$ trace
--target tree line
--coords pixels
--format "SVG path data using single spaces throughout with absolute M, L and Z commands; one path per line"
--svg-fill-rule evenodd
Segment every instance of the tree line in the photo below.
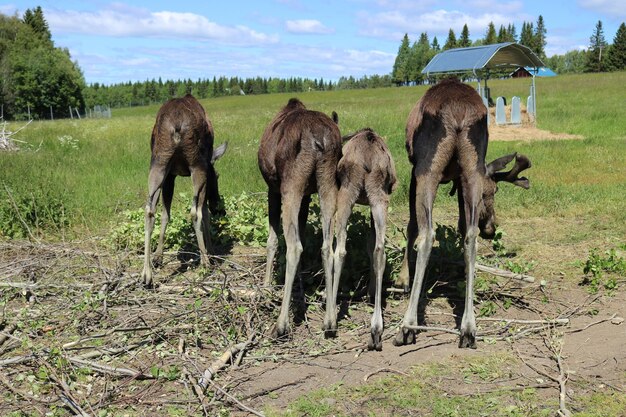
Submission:
M 88 107 L 101 104 L 105 104 L 116 107 L 142 105 L 156 103 L 161 103 L 171 98 L 180 97 L 186 94 L 191 94 L 198 98 L 202 99 L 234 95 L 265 94 L 276 93 L 299 93 L 311 91 L 325 91 L 347 89 L 372 88 L 393 86 L 390 75 L 372 75 L 357 79 L 353 77 L 341 77 L 335 82 L 308 78 L 294 77 L 286 79 L 273 77 L 267 78 L 258 77 L 252 78 L 228 77 L 223 76 L 210 79 L 186 80 L 168 80 L 164 81 L 160 78 L 138 82 L 130 82 L 107 85 L 96 83 L 87 86 L 84 91 L 85 101 Z
M 482 38 L 472 41 L 466 24 L 458 37 L 451 28 L 442 47 L 436 36 L 431 41 L 426 32 L 420 34 L 419 39 L 411 45 L 407 33 L 403 38 L 390 74 L 355 77 L 341 77 L 336 81 L 296 77 L 286 78 L 246 78 L 222 76 L 195 80 L 149 80 L 106 85 L 98 83 L 86 84 L 80 67 L 73 61 L 67 49 L 55 47 L 41 7 L 26 10 L 22 17 L 0 15 L 0 116 L 6 119 L 35 118 L 70 117 L 70 109 L 80 109 L 81 113 L 97 105 L 109 105 L 115 107 L 161 103 L 171 98 L 190 93 L 201 99 L 231 95 L 285 93 L 383 87 L 423 82 L 422 68 L 441 50 L 506 42 L 517 42 L 530 48 L 551 68 L 558 73 L 579 72 L 600 72 L 626 69 L 626 25 L 621 23 L 611 45 L 606 41 L 601 20 L 596 24 L 587 50 L 576 50 L 547 58 L 545 52 L 547 30 L 543 17 L 539 16 L 536 23 L 523 22 L 519 36 L 515 24 L 503 25 L 497 31 L 492 21 L 488 26 Z
M 564 54 L 547 57 L 545 53 L 547 29 L 542 15 L 539 15 L 536 24 L 532 22 L 523 22 L 519 38 L 514 24 L 501 25 L 497 32 L 494 23 L 490 22 L 483 37 L 472 42 L 467 24 L 462 27 L 461 35 L 457 38 L 453 29 L 449 29 L 448 35 L 442 47 L 436 36 L 430 41 L 427 32 L 421 33 L 418 40 L 411 44 L 407 33 L 402 39 L 391 73 L 392 82 L 397 85 L 419 84 L 425 81 L 425 77 L 421 72 L 431 59 L 439 52 L 451 49 L 485 45 L 507 42 L 515 42 L 528 47 L 549 67 L 559 73 L 598 72 L 626 70 L 626 25 L 622 22 L 617 31 L 612 44 L 608 44 L 604 36 L 602 22 L 598 21 L 592 34 L 588 49 L 570 51 Z

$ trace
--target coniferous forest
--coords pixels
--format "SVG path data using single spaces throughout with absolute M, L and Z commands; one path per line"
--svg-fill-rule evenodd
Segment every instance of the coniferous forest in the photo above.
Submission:
M 391 72 L 387 74 L 360 77 L 344 76 L 336 80 L 313 79 L 300 77 L 280 78 L 241 78 L 236 76 L 214 75 L 195 80 L 170 80 L 154 79 L 108 85 L 97 83 L 87 84 L 78 63 L 73 61 L 68 50 L 55 46 L 41 7 L 26 10 L 22 17 L 0 15 L 0 101 L 3 119 L 47 119 L 51 117 L 69 117 L 70 108 L 78 109 L 82 112 L 97 105 L 120 107 L 161 103 L 168 99 L 190 93 L 201 99 L 231 95 L 265 94 L 286 92 L 291 93 L 345 89 L 372 88 L 424 83 L 421 70 L 441 50 L 506 42 L 517 42 L 530 48 L 552 69 L 559 74 L 572 73 L 618 71 L 626 69 L 626 25 L 622 23 L 610 44 L 607 40 L 601 21 L 597 22 L 591 33 L 588 49 L 570 51 L 564 54 L 547 57 L 545 52 L 547 30 L 546 23 L 540 14 L 536 22 L 523 22 L 519 32 L 514 24 L 502 25 L 497 29 L 491 22 L 479 38 L 472 40 L 467 25 L 463 26 L 459 35 L 451 28 L 446 39 L 431 38 L 425 31 L 412 44 L 407 33 L 402 39 Z

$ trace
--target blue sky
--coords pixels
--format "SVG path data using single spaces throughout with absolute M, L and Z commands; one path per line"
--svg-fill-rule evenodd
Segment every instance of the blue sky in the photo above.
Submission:
M 620 23 L 626 21 L 626 0 L 553 0 L 531 1 L 461 0 L 444 1 L 372 0 L 261 0 L 156 1 L 14 0 L 0 5 L 0 13 L 21 16 L 27 8 L 42 7 L 56 45 L 67 48 L 83 70 L 87 83 L 113 83 L 151 79 L 194 79 L 224 76 L 253 77 L 305 77 L 336 81 L 340 76 L 356 76 L 390 73 L 402 37 L 407 32 L 411 41 L 417 40 L 420 33 L 427 32 L 431 41 L 435 35 L 442 46 L 451 27 L 459 36 L 464 23 L 468 25 L 471 39 L 483 38 L 488 24 L 492 20 L 497 27 L 514 23 L 519 35 L 523 21 L 536 23 L 538 15 L 543 15 L 547 30 L 547 55 L 560 54 L 573 49 L 586 48 L 597 21 L 602 20 L 606 40 L 611 43 Z

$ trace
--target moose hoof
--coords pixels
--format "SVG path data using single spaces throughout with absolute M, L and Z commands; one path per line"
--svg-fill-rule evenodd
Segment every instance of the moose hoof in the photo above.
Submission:
M 281 325 L 277 323 L 273 327 L 271 331 L 271 337 L 276 340 L 279 341 L 285 341 L 289 339 L 290 331 L 289 332 L 289 327 L 286 325 Z
M 159 267 L 163 265 L 163 255 L 161 254 L 154 254 L 152 258 L 152 262 L 155 267 Z
M 470 333 L 471 334 L 461 334 L 459 342 L 459 348 L 467 348 L 476 349 L 477 345 L 476 347 L 475 335 Z
M 370 340 L 368 342 L 368 350 L 373 351 L 371 350 L 382 351 L 382 333 L 380 332 L 371 332 L 370 336 Z
M 334 338 L 337 337 L 337 326 L 335 322 L 335 324 L 328 322 L 329 323 L 325 323 L 323 327 L 324 335 L 326 339 L 330 338 Z
M 152 273 L 144 269 L 142 273 L 142 277 L 143 285 L 146 289 L 154 289 L 152 277 Z
M 394 346 L 402 346 L 410 344 L 415 344 L 416 338 L 416 332 L 413 330 L 409 330 L 402 328 L 400 328 L 393 341 Z

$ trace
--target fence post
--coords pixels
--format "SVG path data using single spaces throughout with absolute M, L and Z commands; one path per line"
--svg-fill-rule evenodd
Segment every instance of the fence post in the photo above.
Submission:
M 71 118 L 71 119 L 75 118 L 73 116 L 73 110 L 72 112 L 71 106 L 69 106 L 69 110 Z
M 31 120 L 30 107 L 29 103 L 27 106 L 28 112 L 28 119 Z
M 50 104 L 49 108 L 50 106 L 50 110 L 51 120 L 54 120 L 52 107 Z

